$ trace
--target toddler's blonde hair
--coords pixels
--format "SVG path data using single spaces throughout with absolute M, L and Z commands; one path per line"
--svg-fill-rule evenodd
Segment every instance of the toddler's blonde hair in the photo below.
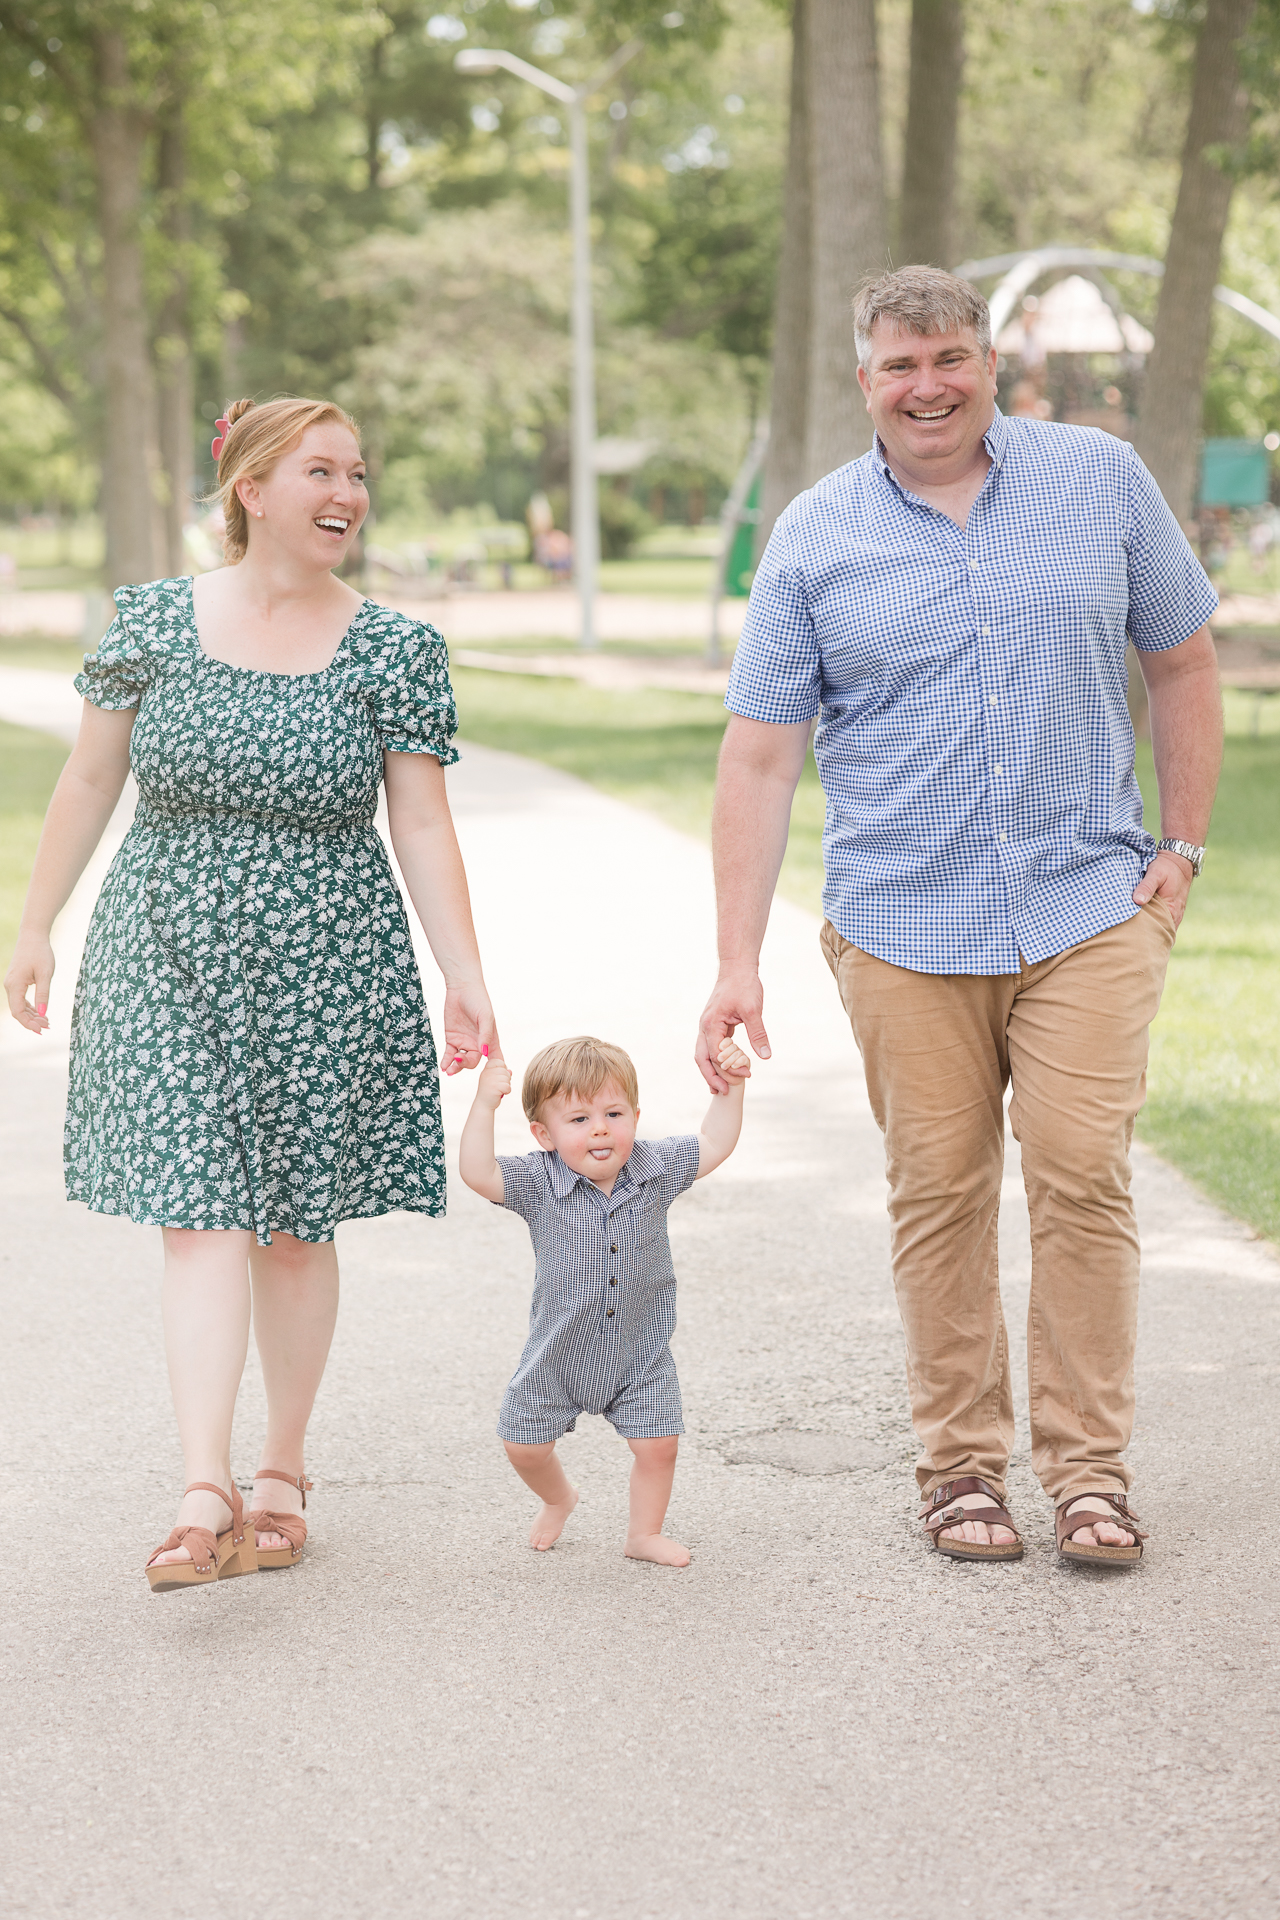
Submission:
M 638 1110 L 638 1082 L 635 1066 L 623 1049 L 585 1034 L 556 1042 L 542 1049 L 527 1066 L 522 1085 L 522 1104 L 528 1121 L 537 1121 L 544 1103 L 563 1093 L 575 1094 L 586 1101 L 594 1097 L 607 1083 L 616 1084 L 633 1110 Z

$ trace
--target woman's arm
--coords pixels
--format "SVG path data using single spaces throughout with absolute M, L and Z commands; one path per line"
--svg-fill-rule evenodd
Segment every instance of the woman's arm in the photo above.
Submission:
M 714 1095 L 699 1132 L 699 1167 L 694 1179 L 699 1179 L 713 1171 L 727 1159 L 736 1146 L 740 1133 L 743 1115 L 745 1080 L 752 1073 L 749 1058 L 730 1038 L 720 1041 L 716 1057 L 716 1066 L 720 1075 L 729 1082 L 729 1092 Z
M 19 935 L 4 984 L 12 1016 L 30 1032 L 41 1033 L 49 1024 L 46 1013 L 54 967 L 50 935 L 53 923 L 85 869 L 120 798 L 129 769 L 129 740 L 138 709 L 106 710 L 85 701 L 77 740 L 57 783 L 46 814 L 20 924 Z M 27 1002 L 28 989 L 34 989 L 32 1005 Z
M 485 985 L 472 919 L 466 877 L 448 804 L 443 770 L 434 754 L 384 753 L 385 781 L 392 842 L 408 891 L 446 985 L 442 1063 L 446 1076 L 478 1065 L 484 1048 L 496 1054 L 499 1042 Z
M 459 1162 L 459 1171 L 463 1180 L 471 1189 L 492 1202 L 500 1204 L 505 1196 L 505 1181 L 496 1160 L 494 1141 L 494 1118 L 501 1101 L 511 1091 L 512 1077 L 509 1069 L 499 1057 L 491 1056 L 479 1078 L 473 1103 L 461 1136 Z

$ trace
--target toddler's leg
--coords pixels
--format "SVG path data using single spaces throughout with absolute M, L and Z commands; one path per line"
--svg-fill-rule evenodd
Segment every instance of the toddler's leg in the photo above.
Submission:
M 507 1456 L 521 1479 L 544 1503 L 530 1533 L 529 1543 L 535 1550 L 544 1551 L 551 1548 L 562 1532 L 569 1516 L 578 1503 L 578 1494 L 567 1479 L 553 1442 L 537 1445 L 524 1445 L 503 1441 Z
M 678 1449 L 678 1436 L 670 1436 L 627 1440 L 634 1457 L 630 1483 L 630 1507 L 629 1528 L 624 1550 L 626 1556 L 674 1567 L 685 1567 L 691 1559 L 687 1548 L 663 1536 L 662 1528 L 670 1498 Z

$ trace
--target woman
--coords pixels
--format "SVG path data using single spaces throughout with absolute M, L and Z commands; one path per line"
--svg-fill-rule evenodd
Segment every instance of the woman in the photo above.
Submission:
M 53 967 L 49 930 L 99 840 L 133 764 L 141 794 L 135 821 L 106 879 L 88 936 L 73 1016 L 66 1150 L 68 1197 L 163 1228 L 165 1344 L 188 1484 L 173 1531 L 147 1565 L 156 1591 L 296 1561 L 306 1534 L 303 1442 L 338 1311 L 335 1223 L 398 1209 L 441 1214 L 445 1187 L 436 1057 L 404 908 L 373 820 L 383 778 L 397 860 L 445 982 L 445 1072 L 475 1067 L 495 1038 L 444 781 L 456 720 L 443 643 L 434 631 L 361 597 L 334 577 L 369 509 L 356 426 L 336 405 L 295 399 L 233 404 L 213 446 L 226 525 L 224 570 L 117 590 L 118 617 L 75 683 L 86 699 L 80 734 L 50 804 L 7 987 L 12 1014 L 31 1032 L 43 1031 Z M 229 1465 L 232 1421 L 252 1317 L 268 1400 L 267 1426 L 247 1529 Z

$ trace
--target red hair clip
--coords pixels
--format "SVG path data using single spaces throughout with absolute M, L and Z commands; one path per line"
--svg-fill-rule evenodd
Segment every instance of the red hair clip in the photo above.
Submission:
M 215 421 L 216 435 L 212 442 L 211 449 L 212 456 L 215 461 L 219 460 L 226 435 L 230 429 L 230 422 L 224 418 L 220 418 Z

